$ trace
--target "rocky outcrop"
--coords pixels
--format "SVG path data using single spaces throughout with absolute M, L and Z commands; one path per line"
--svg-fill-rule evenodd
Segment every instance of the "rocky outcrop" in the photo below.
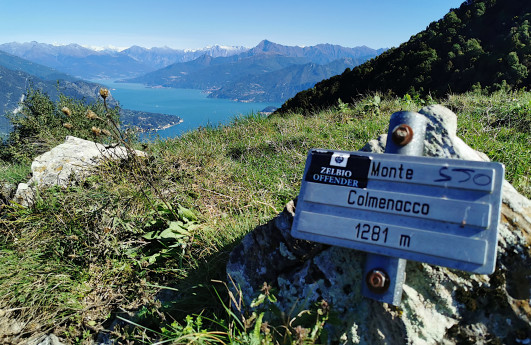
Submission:
M 499 227 L 499 238 L 496 271 L 491 275 L 478 275 L 412 261 L 408 262 L 401 306 L 396 307 L 364 298 L 361 294 L 365 256 L 362 252 L 293 239 L 290 234 L 296 202 L 290 202 L 275 219 L 249 233 L 231 254 L 226 272 L 241 291 L 247 307 L 258 294 L 265 281 L 276 290 L 277 306 L 287 315 L 293 316 L 322 300 L 328 301 L 337 317 L 338 323 L 328 325 L 330 334 L 342 344 L 531 344 L 531 260 L 530 256 L 531 234 L 531 201 L 522 196 L 508 183 L 504 181 L 502 215 Z M 487 156 L 472 149 L 456 136 L 456 115 L 442 106 L 428 106 L 419 111 L 429 119 L 424 154 L 428 156 L 472 160 L 488 160 Z M 383 135 L 365 145 L 362 150 L 383 153 L 387 137 Z
M 17 189 L 17 185 L 12 183 L 7 182 L 5 183 L 0 183 L 0 209 L 3 204 L 8 204 L 14 195 Z
M 34 200 L 36 187 L 48 187 L 56 185 L 64 187 L 75 181 L 81 180 L 91 174 L 95 167 L 107 159 L 113 160 L 126 159 L 133 153 L 128 151 L 124 146 L 112 146 L 108 147 L 94 142 L 78 138 L 72 136 L 68 136 L 63 144 L 58 145 L 49 151 L 35 158 L 31 165 L 32 177 L 28 182 L 19 184 L 14 199 L 15 202 L 25 206 L 31 205 Z M 145 152 L 135 150 L 134 154 L 138 156 L 145 156 Z

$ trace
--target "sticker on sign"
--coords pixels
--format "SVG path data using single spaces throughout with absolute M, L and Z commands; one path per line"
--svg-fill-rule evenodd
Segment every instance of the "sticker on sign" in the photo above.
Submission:
M 292 235 L 297 238 L 350 248 L 368 252 L 449 267 L 481 274 L 491 274 L 495 266 L 504 166 L 499 163 L 359 152 L 334 151 L 314 149 L 309 152 L 292 228 Z

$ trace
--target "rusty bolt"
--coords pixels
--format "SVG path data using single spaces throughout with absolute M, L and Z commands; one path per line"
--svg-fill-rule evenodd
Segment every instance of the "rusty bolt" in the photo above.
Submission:
M 390 282 L 389 278 L 385 272 L 381 270 L 376 269 L 369 272 L 366 277 L 366 282 L 369 290 L 375 293 L 383 293 L 389 288 Z
M 400 124 L 393 129 L 392 135 L 392 139 L 395 144 L 400 146 L 404 146 L 408 144 L 412 140 L 413 136 L 413 129 L 409 126 L 406 124 Z

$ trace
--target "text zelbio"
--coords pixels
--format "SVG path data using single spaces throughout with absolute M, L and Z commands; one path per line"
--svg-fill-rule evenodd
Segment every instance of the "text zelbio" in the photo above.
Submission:
M 339 185 L 346 186 L 354 187 L 358 187 L 358 180 L 349 178 L 352 176 L 352 171 L 344 169 L 340 169 L 327 167 L 321 167 L 320 173 L 312 175 L 313 180 L 317 182 L 322 182 Z
M 365 208 L 370 208 L 380 210 L 387 210 L 405 213 L 428 215 L 430 210 L 430 205 L 426 203 L 422 203 L 413 201 L 388 198 L 373 196 L 371 196 L 369 192 L 350 190 L 348 195 L 347 202 L 350 205 L 354 205 Z

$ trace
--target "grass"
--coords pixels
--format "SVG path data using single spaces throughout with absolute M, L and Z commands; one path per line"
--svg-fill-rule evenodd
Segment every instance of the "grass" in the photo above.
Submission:
M 144 148 L 150 158 L 104 165 L 82 184 L 64 189 L 52 188 L 41 193 L 35 206 L 29 210 L 10 205 L 0 210 L 0 309 L 9 311 L 8 316 L 24 325 L 21 332 L 3 339 L 15 343 L 32 335 L 52 331 L 72 343 L 83 343 L 111 325 L 110 321 L 117 317 L 126 320 L 110 335 L 125 343 L 128 339 L 150 344 L 159 340 L 204 343 L 247 343 L 260 340 L 294 343 L 304 338 L 309 343 L 316 342 L 324 317 L 314 319 L 308 328 L 299 328 L 269 320 L 269 327 L 261 328 L 264 316 L 259 313 L 245 323 L 225 307 L 228 301 L 225 286 L 212 281 L 226 281 L 224 269 L 230 251 L 246 233 L 273 218 L 298 192 L 308 150 L 315 147 L 356 151 L 368 141 L 387 131 L 389 116 L 397 110 L 417 110 L 427 101 L 410 97 L 398 98 L 369 95 L 353 105 L 340 104 L 336 109 L 323 110 L 307 117 L 296 114 L 266 118 L 255 114 L 237 118 L 228 126 L 198 129 L 177 138 L 150 143 Z M 522 193 L 530 197 L 529 181 L 531 152 L 529 118 L 531 94 L 524 92 L 494 94 L 490 97 L 475 93 L 451 96 L 440 102 L 458 113 L 458 135 L 473 148 L 506 165 L 506 177 Z M 29 170 L 27 164 L 0 163 L 0 182 L 24 182 Z M 161 289 L 168 298 L 155 299 Z
M 7 184 L 18 185 L 19 183 L 26 182 L 31 174 L 31 168 L 28 164 L 18 163 L 10 163 L 4 162 L 0 160 L 0 176 L 2 176 L 2 182 Z
M 531 199 L 531 182 L 529 178 L 531 174 L 531 116 L 531 92 L 498 92 L 488 97 L 477 93 L 471 93 L 463 95 L 454 95 L 449 97 L 446 105 L 458 115 L 458 135 L 471 147 L 488 155 L 492 161 L 498 161 L 505 164 L 506 172 L 506 179 L 521 193 Z

